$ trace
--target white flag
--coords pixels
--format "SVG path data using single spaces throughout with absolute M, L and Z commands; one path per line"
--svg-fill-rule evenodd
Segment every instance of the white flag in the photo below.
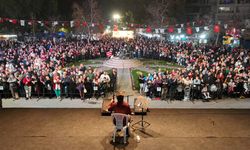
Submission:
M 32 21 L 30 21 L 29 20 L 28 25 L 32 25 Z
M 227 29 L 228 28 L 228 24 L 224 24 L 224 28 Z
M 184 26 L 184 24 L 181 24 L 182 29 Z
M 53 23 L 53 27 L 54 26 L 58 25 L 58 21 L 54 21 Z
M 196 32 L 199 32 L 200 30 L 200 28 L 199 27 L 195 27 Z
M 70 27 L 74 27 L 74 21 L 70 21 Z
M 155 33 L 157 33 L 158 35 L 159 31 L 158 29 L 157 29 L 155 29 Z
M 164 33 L 165 30 L 164 29 L 160 29 L 160 33 Z
M 207 25 L 206 27 L 205 25 L 204 30 L 208 31 L 209 29 Z
M 36 21 L 41 25 L 39 26 L 44 26 L 44 23 L 41 21 Z
M 21 26 L 25 26 L 25 20 L 20 20 L 20 24 Z
M 177 29 L 178 33 L 181 33 L 181 28 L 179 28 Z

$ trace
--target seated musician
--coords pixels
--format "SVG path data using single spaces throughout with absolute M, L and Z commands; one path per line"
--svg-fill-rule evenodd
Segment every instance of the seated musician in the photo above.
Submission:
M 124 94 L 122 92 L 118 92 L 116 95 L 117 101 L 116 103 L 113 99 L 110 105 L 109 106 L 108 111 L 114 112 L 115 113 L 119 113 L 123 114 L 130 115 L 131 113 L 131 109 L 128 103 L 123 101 L 124 99 Z M 127 133 L 128 135 L 126 136 L 130 136 L 129 134 L 129 130 L 127 127 Z M 126 124 L 126 120 L 124 120 L 123 123 L 124 127 Z M 131 120 L 129 115 L 128 121 L 129 123 Z M 115 120 L 113 120 L 113 123 L 116 124 Z
M 131 110 L 129 104 L 126 102 L 124 102 L 124 94 L 122 92 L 118 92 L 116 95 L 117 101 L 116 103 L 113 99 L 110 105 L 109 106 L 108 111 L 110 111 L 116 113 L 120 113 L 129 115 L 131 114 Z

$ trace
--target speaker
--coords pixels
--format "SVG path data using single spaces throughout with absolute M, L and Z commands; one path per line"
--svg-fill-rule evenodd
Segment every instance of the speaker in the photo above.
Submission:
M 145 115 L 147 114 L 148 106 L 148 101 L 145 97 L 141 96 L 140 96 L 134 99 L 134 111 L 135 115 L 145 114 Z
M 101 111 L 101 115 L 104 116 L 110 116 L 111 114 L 112 113 L 108 111 L 109 105 L 111 104 L 111 100 L 113 99 L 103 99 Z

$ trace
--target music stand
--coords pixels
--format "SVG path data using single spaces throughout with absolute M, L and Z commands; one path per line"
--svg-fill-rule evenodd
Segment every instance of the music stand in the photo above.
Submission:
M 131 127 L 135 130 L 143 130 L 151 125 L 150 124 L 150 123 L 146 121 L 144 121 L 144 115 L 147 113 L 144 113 L 144 107 L 142 102 L 140 102 L 137 106 L 142 110 L 141 113 L 142 111 L 141 116 L 141 120 L 137 122 L 134 123 Z M 138 126 L 139 124 L 139 128 L 136 128 L 136 126 Z

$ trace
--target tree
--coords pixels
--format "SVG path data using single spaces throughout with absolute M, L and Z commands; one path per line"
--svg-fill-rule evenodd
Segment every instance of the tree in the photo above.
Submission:
M 156 24 L 158 25 L 156 26 L 162 27 L 164 19 L 166 16 L 167 15 L 169 6 L 170 0 L 154 0 L 146 7 L 147 11 L 151 14 L 153 23 Z
M 169 18 L 181 20 L 184 18 L 183 13 L 185 9 L 185 1 L 187 0 L 152 0 L 152 1 L 148 6 L 147 4 L 146 9 L 151 16 L 151 22 L 155 24 L 159 27 L 162 27 L 164 24 L 164 20 L 167 18 Z
M 133 12 L 129 10 L 130 11 L 126 11 L 123 18 L 123 22 L 128 23 L 134 23 L 135 21 Z

